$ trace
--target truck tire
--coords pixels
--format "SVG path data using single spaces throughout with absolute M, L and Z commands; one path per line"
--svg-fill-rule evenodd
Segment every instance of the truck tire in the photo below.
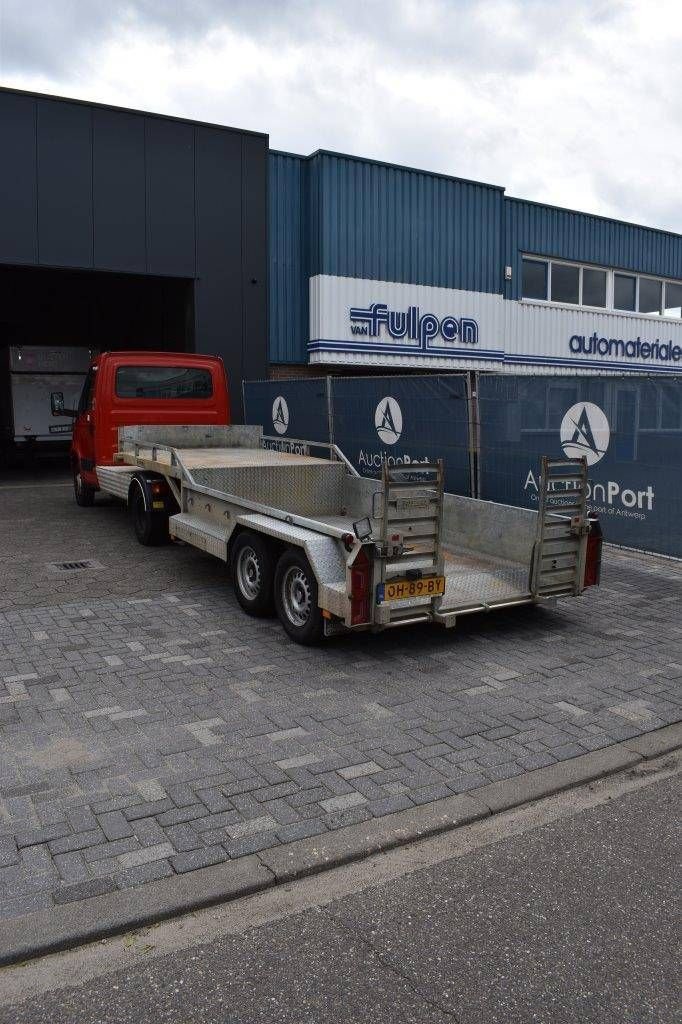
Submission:
M 133 480 L 129 500 L 129 507 L 134 531 L 139 543 L 145 546 L 158 546 L 169 542 L 168 514 L 164 512 L 158 512 L 148 511 L 142 486 L 137 480 Z
M 297 548 L 289 548 L 280 556 L 275 573 L 274 596 L 277 613 L 283 627 L 291 639 L 302 645 L 313 645 L 319 642 L 323 634 L 323 624 L 322 612 L 318 605 L 318 586 L 311 566 L 303 551 Z
M 271 545 L 260 535 L 250 531 L 244 531 L 237 536 L 232 546 L 230 564 L 235 594 L 242 609 L 251 616 L 260 617 L 271 615 L 274 609 L 273 600 L 274 559 Z
M 95 495 L 95 489 L 90 486 L 83 481 L 80 466 L 78 463 L 74 468 L 73 473 L 73 483 L 75 500 L 78 506 L 83 507 L 90 507 L 94 505 Z

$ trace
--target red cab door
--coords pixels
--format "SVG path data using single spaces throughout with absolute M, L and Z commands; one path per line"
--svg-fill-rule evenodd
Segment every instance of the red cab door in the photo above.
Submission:
M 97 370 L 97 366 L 91 366 L 86 377 L 79 401 L 77 417 L 74 424 L 72 447 L 74 468 L 74 472 L 80 472 L 84 483 L 94 487 L 98 486 L 95 470 L 95 403 L 94 399 Z

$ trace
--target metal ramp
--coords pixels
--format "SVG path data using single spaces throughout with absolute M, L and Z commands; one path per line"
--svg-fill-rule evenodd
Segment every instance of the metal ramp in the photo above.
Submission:
M 383 514 L 381 520 L 381 539 L 382 557 L 377 560 L 378 572 L 375 583 L 384 584 L 392 579 L 443 575 L 443 555 L 441 546 L 444 474 L 442 459 L 434 463 L 421 463 L 408 466 L 390 467 L 384 464 L 382 476 L 383 490 Z M 379 606 L 380 618 L 384 624 L 395 624 L 431 618 L 430 611 L 441 598 L 406 599 Z M 400 537 L 400 547 L 395 551 L 396 537 Z
M 587 535 L 589 528 L 586 516 L 586 506 L 588 482 L 586 457 L 564 460 L 542 457 L 537 533 L 531 570 L 530 589 L 534 598 L 581 594 L 583 587 Z

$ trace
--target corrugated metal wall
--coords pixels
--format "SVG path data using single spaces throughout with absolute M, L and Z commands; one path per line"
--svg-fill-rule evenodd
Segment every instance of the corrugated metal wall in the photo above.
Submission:
M 506 298 L 519 298 L 521 285 L 520 253 L 525 252 L 676 278 L 682 277 L 682 240 L 679 235 L 590 215 L 505 197 L 505 263 L 513 267 L 513 279 L 507 286 Z
M 270 249 L 269 304 L 270 360 L 279 363 L 298 363 L 307 361 L 309 270 L 308 206 L 310 199 L 307 186 L 309 171 L 306 158 L 282 153 L 271 153 L 269 184 Z
M 319 274 L 442 287 L 518 298 L 521 284 L 520 253 L 527 252 L 682 279 L 682 238 L 674 234 L 507 197 L 500 188 L 320 150 L 308 158 L 271 152 L 270 221 L 271 280 L 270 291 L 270 358 L 273 363 L 306 363 L 309 330 L 308 279 Z M 512 282 L 504 282 L 504 265 L 512 266 Z
M 380 280 L 422 284 L 484 292 L 501 291 L 501 214 L 502 192 L 499 188 L 457 180 L 414 170 L 322 152 L 313 157 L 320 170 L 321 211 L 319 262 L 310 272 Z
M 267 207 L 268 139 L 265 135 L 0 88 L 0 265 L 53 268 L 193 279 L 194 335 L 197 350 L 223 356 L 231 379 L 235 381 L 233 413 L 239 415 L 239 380 L 264 373 L 267 361 L 267 279 L 270 258 L 267 241 Z M 82 277 L 77 284 L 94 298 L 95 286 Z M 126 290 L 132 324 L 136 314 L 131 291 Z
M 498 187 L 452 179 L 419 171 L 323 152 L 305 158 L 273 151 L 270 156 L 270 359 L 275 363 L 307 362 L 308 318 L 308 277 L 321 274 L 389 281 L 419 283 L 482 292 L 502 292 L 502 190 Z

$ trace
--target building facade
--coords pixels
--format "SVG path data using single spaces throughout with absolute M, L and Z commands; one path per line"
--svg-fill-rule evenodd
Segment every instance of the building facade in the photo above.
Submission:
M 270 312 L 269 357 L 273 376 L 325 373 L 479 370 L 543 374 L 682 374 L 682 236 L 505 196 L 504 188 L 319 150 L 309 157 L 277 152 L 270 153 Z
M 240 414 L 241 379 L 267 373 L 267 217 L 268 135 L 122 109 L 0 88 L 0 346 L 81 346 L 95 350 L 134 348 L 198 351 L 222 356 L 230 377 L 236 416 Z

